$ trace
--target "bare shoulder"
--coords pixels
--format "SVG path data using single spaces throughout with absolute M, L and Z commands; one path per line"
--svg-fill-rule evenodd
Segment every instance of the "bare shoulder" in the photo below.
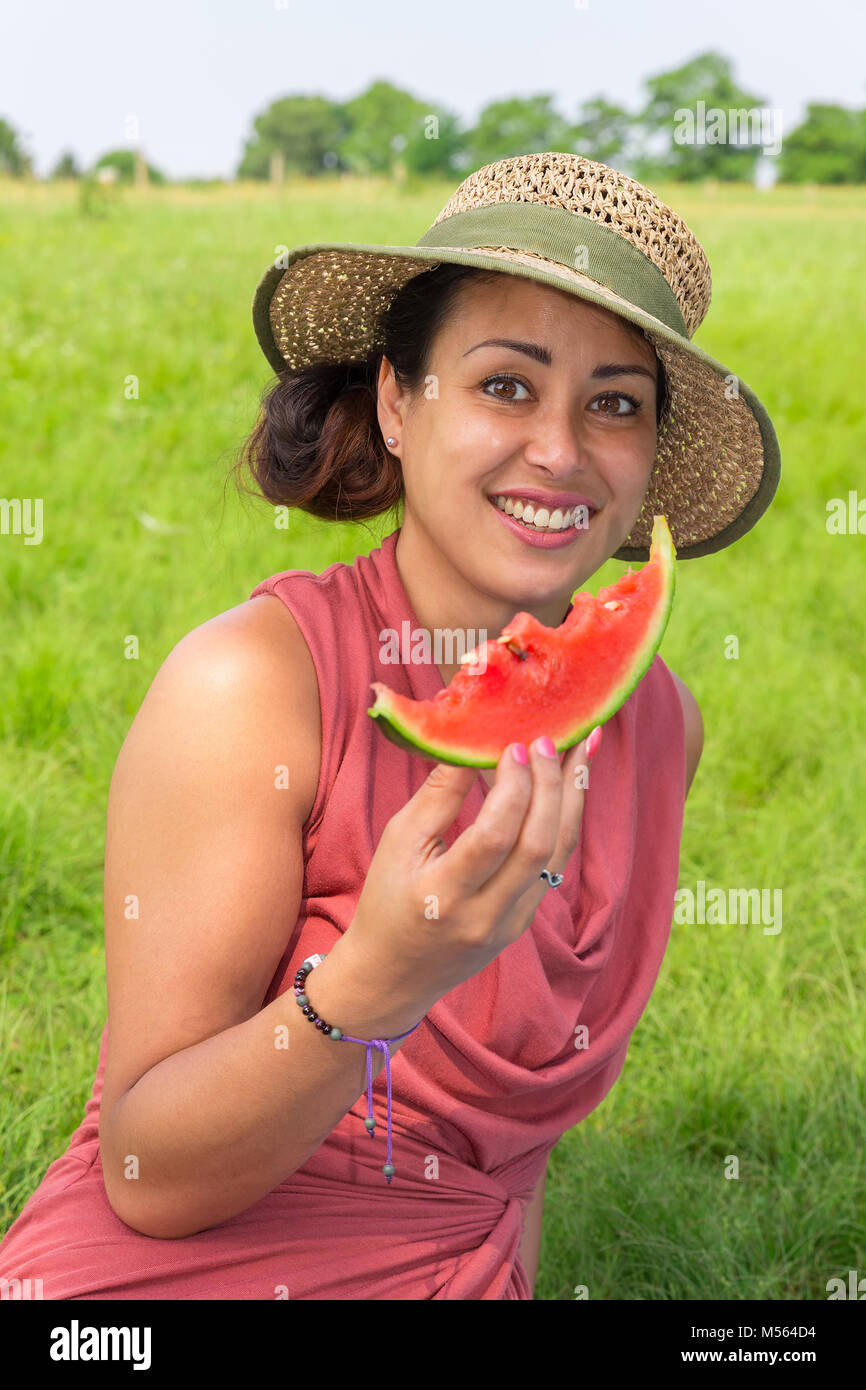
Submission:
M 317 676 L 310 650 L 290 610 L 274 595 L 261 595 L 214 616 L 187 634 L 174 646 L 153 684 L 173 687 L 182 700 L 181 687 L 188 687 L 190 696 L 207 699 L 212 709 L 222 707 L 244 738 L 258 741 L 271 753 L 277 753 L 286 739 L 291 749 L 291 800 L 302 825 L 307 819 L 315 801 L 319 776 L 321 745 L 321 717 Z
M 687 795 L 697 769 L 702 753 L 704 741 L 704 727 L 700 708 L 697 701 L 689 688 L 676 673 L 671 670 L 671 674 L 679 693 L 684 716 L 686 749 L 686 795 Z

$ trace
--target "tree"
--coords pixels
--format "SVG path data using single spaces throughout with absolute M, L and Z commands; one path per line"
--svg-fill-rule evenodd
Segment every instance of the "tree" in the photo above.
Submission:
M 135 165 L 135 154 L 133 150 L 120 149 L 105 153 L 94 165 L 92 171 L 94 175 L 99 169 L 111 167 L 116 170 L 118 181 L 122 183 L 131 183 L 134 177 Z M 162 184 L 166 183 L 165 175 L 147 162 L 146 166 L 149 182 L 156 184 Z
M 466 161 L 465 141 L 456 115 L 430 103 L 422 118 L 412 117 L 406 145 L 402 154 L 408 171 L 415 175 L 449 177 L 463 168 Z
M 420 133 L 423 138 L 423 120 L 432 113 L 430 105 L 382 80 L 378 80 L 345 106 L 349 129 L 340 147 L 339 154 L 346 167 L 359 174 L 394 174 L 397 163 L 406 160 L 406 150 L 413 144 L 413 158 L 420 157 L 417 142 Z
M 265 179 L 269 177 L 272 154 L 282 155 L 284 167 L 309 176 L 319 174 L 326 168 L 339 166 L 339 148 L 349 129 L 349 123 L 343 106 L 322 96 L 290 96 L 275 101 L 253 121 L 253 134 L 247 141 L 237 172 L 237 178 Z
M 707 178 L 752 180 L 760 151 L 758 143 L 746 149 L 739 140 L 744 122 L 750 135 L 761 134 L 760 121 L 747 119 L 749 112 L 760 114 L 764 99 L 745 92 L 734 81 L 729 60 L 717 53 L 710 52 L 697 56 L 679 68 L 645 80 L 650 95 L 637 120 L 646 138 L 636 161 L 636 177 L 643 180 L 660 175 L 688 181 Z M 658 135 L 658 153 L 649 151 L 653 135 Z
M 600 95 L 583 104 L 578 113 L 577 123 L 571 129 L 571 149 L 591 160 L 608 164 L 623 153 L 634 119 L 621 107 L 610 103 Z
M 779 160 L 779 180 L 790 183 L 812 182 L 822 184 L 866 183 L 866 110 L 851 110 L 831 104 L 808 104 L 806 119 L 785 138 Z
M 551 107 L 551 97 L 546 94 L 527 98 L 512 98 L 488 104 L 482 111 L 475 127 L 466 136 L 471 168 L 475 169 L 510 156 L 548 151 L 570 152 L 573 146 L 571 126 Z
M 52 179 L 77 179 L 81 177 L 81 172 L 77 164 L 74 153 L 69 150 L 62 153 L 49 176 Z
M 32 172 L 32 157 L 21 147 L 20 136 L 13 126 L 4 119 L 0 118 L 0 171 L 16 177 L 21 177 Z

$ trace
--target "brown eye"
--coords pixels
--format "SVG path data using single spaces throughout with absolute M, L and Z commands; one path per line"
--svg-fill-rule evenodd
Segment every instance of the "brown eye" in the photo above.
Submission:
M 502 374 L 485 379 L 482 385 L 485 389 L 493 383 L 505 383 L 506 386 L 527 390 L 526 385 L 517 379 L 507 374 Z M 504 394 L 497 391 L 493 393 L 496 398 L 510 403 L 523 398 L 519 398 L 514 394 Z
M 633 408 L 629 410 L 621 410 L 617 408 L 605 407 L 598 412 L 614 416 L 630 416 L 636 414 L 640 407 L 640 401 L 636 398 L 623 392 L 608 392 L 597 398 L 593 403 L 608 401 L 613 402 L 627 401 Z

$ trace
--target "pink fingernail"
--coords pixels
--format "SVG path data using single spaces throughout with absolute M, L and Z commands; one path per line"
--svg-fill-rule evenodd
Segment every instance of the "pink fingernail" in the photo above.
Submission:
M 597 751 L 602 739 L 602 726 L 597 726 L 592 731 L 589 736 L 586 743 L 586 755 L 588 760 L 593 758 Z
M 526 746 L 521 743 L 512 744 L 512 750 L 515 761 L 522 765 L 528 764 L 528 754 Z
M 552 740 L 548 736 L 544 736 L 537 739 L 535 745 L 541 754 L 551 758 L 556 756 L 556 749 Z

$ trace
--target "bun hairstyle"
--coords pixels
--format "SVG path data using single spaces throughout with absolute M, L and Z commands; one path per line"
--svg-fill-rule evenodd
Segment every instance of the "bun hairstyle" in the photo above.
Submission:
M 377 415 L 377 385 L 381 357 L 386 356 L 402 389 L 413 396 L 424 384 L 435 338 L 454 308 L 461 289 L 467 282 L 499 280 L 501 272 L 442 262 L 435 269 L 415 275 L 398 291 L 381 318 L 381 349 L 363 362 L 316 365 L 282 371 L 263 396 L 259 420 L 241 450 L 234 469 L 239 490 L 261 496 L 273 504 L 294 507 L 325 520 L 358 522 L 396 510 L 404 495 L 401 463 L 385 446 Z M 656 411 L 659 426 L 669 403 L 669 385 L 661 359 L 655 354 L 660 386 Z M 622 325 L 647 342 L 643 330 L 623 319 Z M 247 487 L 241 476 L 246 469 L 256 486 Z

